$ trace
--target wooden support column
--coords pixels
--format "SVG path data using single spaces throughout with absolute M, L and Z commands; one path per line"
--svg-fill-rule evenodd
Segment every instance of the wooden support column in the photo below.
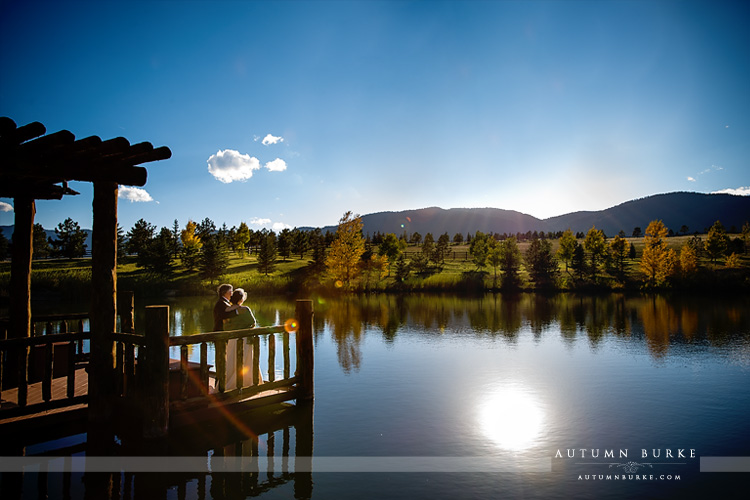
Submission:
M 10 290 L 10 325 L 7 334 L 7 338 L 24 338 L 31 336 L 31 273 L 33 249 L 33 228 L 35 213 L 35 202 L 32 198 L 16 197 L 14 201 L 14 233 L 12 239 Z M 24 348 L 17 356 L 8 356 L 4 367 L 6 384 L 19 387 L 19 400 L 26 401 L 28 348 Z
M 168 432 L 169 412 L 169 306 L 147 306 L 145 318 L 145 351 L 146 355 L 143 370 L 139 370 L 139 377 L 144 382 L 142 386 L 144 407 L 143 424 L 144 437 L 148 439 L 156 439 L 165 438 Z
M 120 331 L 123 333 L 134 333 L 134 291 L 117 291 L 117 310 L 120 317 Z
M 298 324 L 296 335 L 297 359 L 297 372 L 296 374 L 299 379 L 299 399 L 304 400 L 312 400 L 314 397 L 314 381 L 313 376 L 314 366 L 313 327 L 313 315 L 312 300 L 296 300 L 296 317 Z
M 89 403 L 88 416 L 91 423 L 104 423 L 111 420 L 116 395 L 115 360 L 115 348 L 110 334 L 116 330 L 117 273 L 116 269 L 117 251 L 117 218 L 118 184 L 114 182 L 94 182 L 92 253 L 92 298 L 90 314 L 91 350 L 89 381 Z
M 35 213 L 35 201 L 32 199 L 16 197 L 14 201 L 14 209 L 15 217 L 12 241 L 12 257 L 10 292 L 10 313 L 11 323 L 7 338 L 22 338 L 30 336 L 31 326 L 31 307 L 30 302 L 31 272 L 33 248 L 33 228 Z

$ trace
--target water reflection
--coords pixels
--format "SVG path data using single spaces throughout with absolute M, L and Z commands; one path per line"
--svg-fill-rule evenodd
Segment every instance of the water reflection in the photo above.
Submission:
M 478 298 L 424 295 L 349 297 L 317 303 L 316 316 L 320 330 L 328 327 L 335 342 L 340 365 L 347 372 L 358 371 L 362 360 L 361 346 L 364 330 L 375 329 L 381 333 L 384 341 L 392 344 L 403 329 L 416 329 L 431 335 L 437 335 L 449 330 L 470 335 L 489 335 L 513 344 L 523 332 L 530 331 L 537 341 L 550 334 L 559 335 L 569 346 L 584 338 L 593 352 L 607 339 L 638 340 L 643 338 L 650 354 L 657 359 L 663 358 L 677 345 L 702 342 L 715 346 L 724 345 L 739 333 L 747 339 L 750 332 L 750 315 L 742 313 L 750 309 L 750 297 L 722 298 L 669 298 L 662 296 L 626 296 L 622 294 L 591 296 L 564 294 L 549 296 L 530 294 L 507 296 L 489 295 Z

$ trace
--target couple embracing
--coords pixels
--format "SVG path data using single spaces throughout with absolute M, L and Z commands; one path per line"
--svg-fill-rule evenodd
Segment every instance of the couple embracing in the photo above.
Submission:
M 241 288 L 234 289 L 231 284 L 222 284 L 218 290 L 219 298 L 214 307 L 213 314 L 214 323 L 213 331 L 233 330 L 257 327 L 257 321 L 251 309 L 243 304 L 247 297 L 247 293 Z M 245 337 L 240 339 L 231 339 L 227 341 L 226 352 L 227 357 L 226 367 L 225 390 L 234 390 L 237 386 L 237 377 L 238 373 L 236 360 L 237 346 L 238 342 L 243 342 L 243 362 L 239 374 L 243 381 L 243 388 L 253 384 L 250 372 L 253 362 L 253 344 Z M 263 382 L 262 374 L 259 369 L 258 377 L 259 383 Z
M 214 307 L 213 314 L 213 331 L 224 331 L 224 322 L 241 314 L 249 314 L 247 323 L 252 327 L 257 326 L 256 320 L 251 309 L 247 306 L 242 305 L 247 297 L 247 293 L 241 288 L 234 289 L 231 284 L 221 284 L 218 290 L 219 298 Z

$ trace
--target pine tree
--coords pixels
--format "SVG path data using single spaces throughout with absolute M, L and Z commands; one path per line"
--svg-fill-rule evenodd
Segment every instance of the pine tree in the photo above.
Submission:
M 547 285 L 553 282 L 557 273 L 557 262 L 554 257 L 552 250 L 552 246 L 548 239 L 533 239 L 528 248 L 525 255 L 528 270 L 535 283 L 539 286 Z
M 33 251 L 33 259 L 44 259 L 50 256 L 51 251 L 50 244 L 47 237 L 46 232 L 41 224 L 35 223 L 33 226 L 33 241 L 32 245 Z
M 69 259 L 84 257 L 86 248 L 85 241 L 87 236 L 85 232 L 81 230 L 77 222 L 68 217 L 65 221 L 59 224 L 55 229 L 57 239 L 51 241 L 55 254 Z
M 260 243 L 257 258 L 259 272 L 267 276 L 275 270 L 277 252 L 276 241 L 276 236 L 274 232 L 263 230 L 260 239 Z
M 597 230 L 593 225 L 586 235 L 583 244 L 585 251 L 589 253 L 591 267 L 590 268 L 592 278 L 596 278 L 597 273 L 600 262 L 603 260 L 607 249 L 606 244 L 606 238 L 602 230 Z
M 577 241 L 571 229 L 569 228 L 561 235 L 557 254 L 565 264 L 566 273 L 568 271 L 570 262 L 572 261 L 574 252 L 576 247 Z
M 202 277 L 209 280 L 213 283 L 223 274 L 225 273 L 229 262 L 228 253 L 228 249 L 224 243 L 216 234 L 202 240 L 202 244 L 198 266 Z
M 729 239 L 723 226 L 720 221 L 716 221 L 709 230 L 704 247 L 705 250 L 711 260 L 712 264 L 715 264 L 717 259 L 724 255 L 727 249 Z

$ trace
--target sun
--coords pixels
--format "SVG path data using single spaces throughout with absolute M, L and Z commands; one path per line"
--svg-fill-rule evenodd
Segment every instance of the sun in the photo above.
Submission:
M 543 407 L 533 395 L 518 388 L 506 388 L 495 392 L 480 406 L 478 415 L 480 427 L 484 435 L 502 449 L 514 451 L 519 451 L 533 447 L 543 430 L 545 417 Z

